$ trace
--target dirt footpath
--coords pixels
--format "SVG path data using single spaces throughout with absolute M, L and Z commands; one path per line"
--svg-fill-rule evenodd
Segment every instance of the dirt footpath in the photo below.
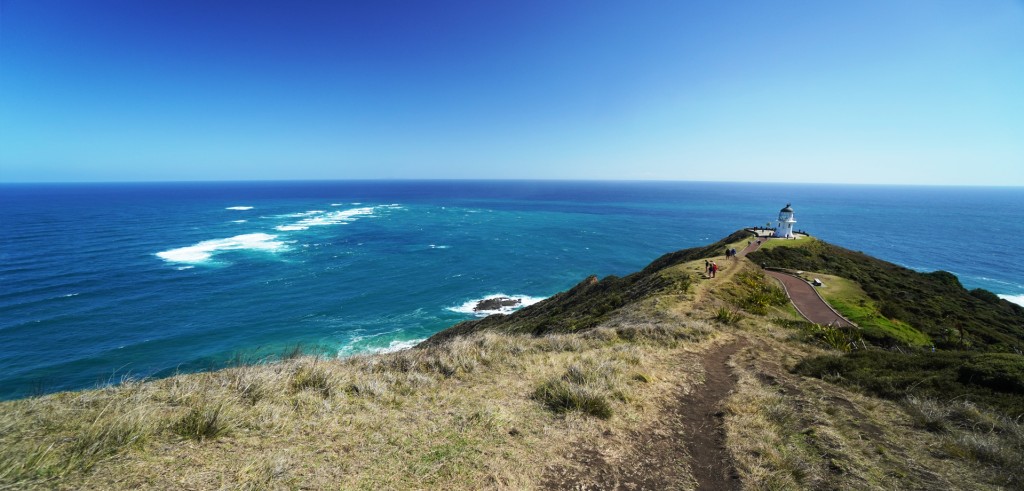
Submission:
M 626 462 L 611 464 L 594 448 L 577 449 L 569 457 L 572 466 L 549 469 L 545 474 L 541 488 L 551 490 L 647 490 L 692 489 L 695 480 L 699 490 L 729 490 L 740 489 L 740 483 L 732 469 L 724 443 L 721 418 L 718 407 L 734 387 L 737 378 L 725 363 L 735 352 L 749 343 L 742 339 L 732 343 L 716 347 L 701 357 L 700 363 L 704 368 L 704 382 L 689 394 L 681 395 L 675 404 L 665 410 L 657 425 L 625 436 L 635 455 Z M 687 474 L 684 462 L 689 462 L 692 476 Z M 617 435 L 604 435 L 613 439 Z
M 742 339 L 731 344 L 723 346 L 705 355 L 701 363 L 705 368 L 705 383 L 682 401 L 685 417 L 686 447 L 688 451 L 693 475 L 697 482 L 699 490 L 725 490 L 740 489 L 740 484 L 731 467 L 726 449 L 720 411 L 718 407 L 734 387 L 737 377 L 725 363 L 738 350 L 749 343 Z

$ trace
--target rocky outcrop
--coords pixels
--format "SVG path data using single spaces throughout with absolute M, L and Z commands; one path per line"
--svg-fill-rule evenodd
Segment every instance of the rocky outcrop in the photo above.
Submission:
M 490 311 L 499 310 L 503 307 L 514 307 L 521 304 L 523 300 L 506 297 L 493 297 L 495 298 L 490 298 L 479 301 L 473 310 L 478 312 L 481 311 Z

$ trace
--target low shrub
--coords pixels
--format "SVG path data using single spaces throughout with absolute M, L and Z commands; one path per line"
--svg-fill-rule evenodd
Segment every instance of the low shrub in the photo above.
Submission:
M 1013 417 L 1024 415 L 1024 384 L 1024 357 L 1006 354 L 943 351 L 918 354 L 907 354 L 873 350 L 867 351 L 862 350 L 839 356 L 828 355 L 802 360 L 795 369 L 805 375 L 820 378 L 830 377 L 838 383 L 864 390 L 869 393 L 894 400 L 901 400 L 908 395 L 945 399 L 961 398 L 995 408 Z
M 739 306 L 757 315 L 766 315 L 770 307 L 784 305 L 789 301 L 784 291 L 776 285 L 769 282 L 763 273 L 746 271 L 738 274 L 737 279 L 744 292 L 738 303 Z
M 727 307 L 723 306 L 715 310 L 715 319 L 723 323 L 728 324 L 732 324 L 737 322 L 742 319 L 742 315 L 738 312 Z

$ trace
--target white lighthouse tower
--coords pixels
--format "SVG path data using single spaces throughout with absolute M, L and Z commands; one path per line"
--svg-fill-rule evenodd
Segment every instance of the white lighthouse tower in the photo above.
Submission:
M 778 220 L 778 226 L 773 237 L 786 238 L 790 238 L 794 237 L 793 232 L 793 224 L 797 222 L 794 218 L 794 212 L 789 203 L 780 212 Z

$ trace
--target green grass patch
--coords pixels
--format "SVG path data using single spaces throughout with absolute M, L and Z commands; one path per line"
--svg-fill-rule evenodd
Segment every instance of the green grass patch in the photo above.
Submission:
M 807 275 L 831 275 L 854 283 L 860 287 L 844 290 L 843 281 L 826 280 L 827 287 L 819 290 L 838 310 L 865 328 L 865 334 L 877 341 L 885 339 L 908 344 L 933 344 L 942 349 L 966 348 L 978 351 L 1013 352 L 1024 346 L 1024 308 L 1001 299 L 981 290 L 969 291 L 962 286 L 956 276 L 944 271 L 922 273 L 814 239 L 814 241 L 769 241 L 768 246 L 747 256 L 752 262 L 778 268 L 816 272 Z M 964 335 L 962 344 L 959 334 L 962 330 Z
M 824 299 L 845 317 L 862 327 L 864 337 L 873 342 L 883 342 L 887 340 L 896 340 L 899 344 L 926 346 L 932 344 L 931 338 L 905 322 L 895 319 L 889 319 L 883 315 L 875 301 L 870 298 L 856 282 L 836 276 L 817 273 L 805 273 L 802 277 L 806 280 L 817 278 L 822 280 L 826 286 L 817 289 Z

